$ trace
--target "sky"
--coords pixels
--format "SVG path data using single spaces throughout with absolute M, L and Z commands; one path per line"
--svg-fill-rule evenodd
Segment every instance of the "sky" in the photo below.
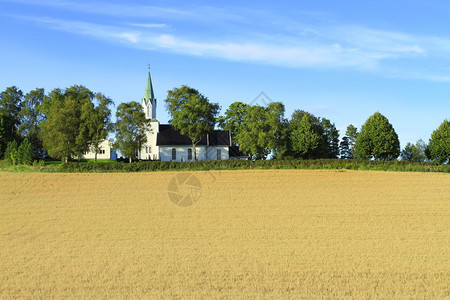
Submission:
M 324 1 L 282 1 L 150 1 L 0 0 L 0 91 L 15 85 L 26 93 L 36 88 L 44 88 L 48 92 L 55 88 L 65 88 L 78 84 L 110 97 L 117 107 L 121 102 L 140 101 L 144 95 L 149 64 L 156 98 L 158 102 L 157 117 L 162 124 L 170 119 L 163 103 L 168 90 L 186 85 L 196 88 L 211 101 L 219 103 L 222 113 L 235 101 L 263 105 L 270 101 L 280 101 L 285 105 L 287 119 L 298 108 L 333 121 L 343 137 L 347 125 L 352 124 L 360 128 L 371 115 L 378 111 L 387 117 L 399 136 L 402 149 L 407 142 L 428 141 L 433 131 L 446 119 L 450 118 L 450 2 L 429 0 Z

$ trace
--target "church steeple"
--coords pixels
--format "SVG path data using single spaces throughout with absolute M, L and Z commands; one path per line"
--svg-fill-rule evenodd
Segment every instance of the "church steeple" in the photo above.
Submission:
M 154 93 L 152 83 L 150 72 L 150 67 L 149 65 L 149 69 L 147 82 L 144 97 L 142 100 L 142 105 L 147 118 L 147 119 L 151 119 L 156 118 L 156 98 L 154 97 Z

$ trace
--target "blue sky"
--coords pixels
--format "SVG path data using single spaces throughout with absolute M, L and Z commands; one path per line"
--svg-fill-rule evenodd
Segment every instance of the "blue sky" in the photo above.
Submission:
M 263 91 L 274 101 L 285 103 L 287 118 L 296 109 L 302 109 L 332 120 L 343 136 L 346 126 L 351 123 L 359 127 L 377 110 L 388 117 L 399 135 L 402 145 L 422 138 L 426 141 L 443 120 L 450 116 L 450 1 L 384 1 L 180 1 L 150 1 L 0 0 L 0 91 L 14 84 L 26 92 L 41 86 L 47 90 L 81 84 L 96 92 L 101 92 L 114 100 L 116 106 L 125 101 L 139 101 L 143 97 L 147 74 L 147 65 L 151 64 L 152 80 L 159 105 L 157 111 L 158 119 L 164 123 L 170 119 L 163 104 L 169 90 L 185 84 L 197 89 L 211 100 L 220 104 L 223 112 L 234 100 L 250 103 Z

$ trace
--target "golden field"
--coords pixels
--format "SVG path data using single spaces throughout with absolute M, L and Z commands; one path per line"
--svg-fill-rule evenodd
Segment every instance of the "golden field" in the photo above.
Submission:
M 356 171 L 254 170 L 244 171 L 78 174 L 0 173 L 0 298 L 171 298 L 182 299 L 227 298 L 427 298 L 431 299 L 450 298 L 450 174 L 410 173 Z M 174 180 L 193 174 L 198 187 L 181 186 L 180 193 L 192 193 L 197 203 L 186 207 L 176 206 L 169 198 Z

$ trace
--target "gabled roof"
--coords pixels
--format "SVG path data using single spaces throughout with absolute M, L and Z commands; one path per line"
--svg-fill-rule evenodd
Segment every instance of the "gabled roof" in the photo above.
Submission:
M 157 136 L 157 146 L 193 145 L 191 141 L 188 137 L 181 135 L 181 133 L 169 124 L 159 124 L 159 132 Z M 197 145 L 204 146 L 231 146 L 231 137 L 229 131 L 214 130 L 213 134 L 208 134 L 207 136 L 203 137 Z
M 146 104 L 147 104 L 149 100 L 151 102 L 156 101 L 155 97 L 154 96 L 153 88 L 151 78 L 150 72 L 148 72 L 148 78 L 146 86 L 146 88 L 143 100 L 145 103 Z

